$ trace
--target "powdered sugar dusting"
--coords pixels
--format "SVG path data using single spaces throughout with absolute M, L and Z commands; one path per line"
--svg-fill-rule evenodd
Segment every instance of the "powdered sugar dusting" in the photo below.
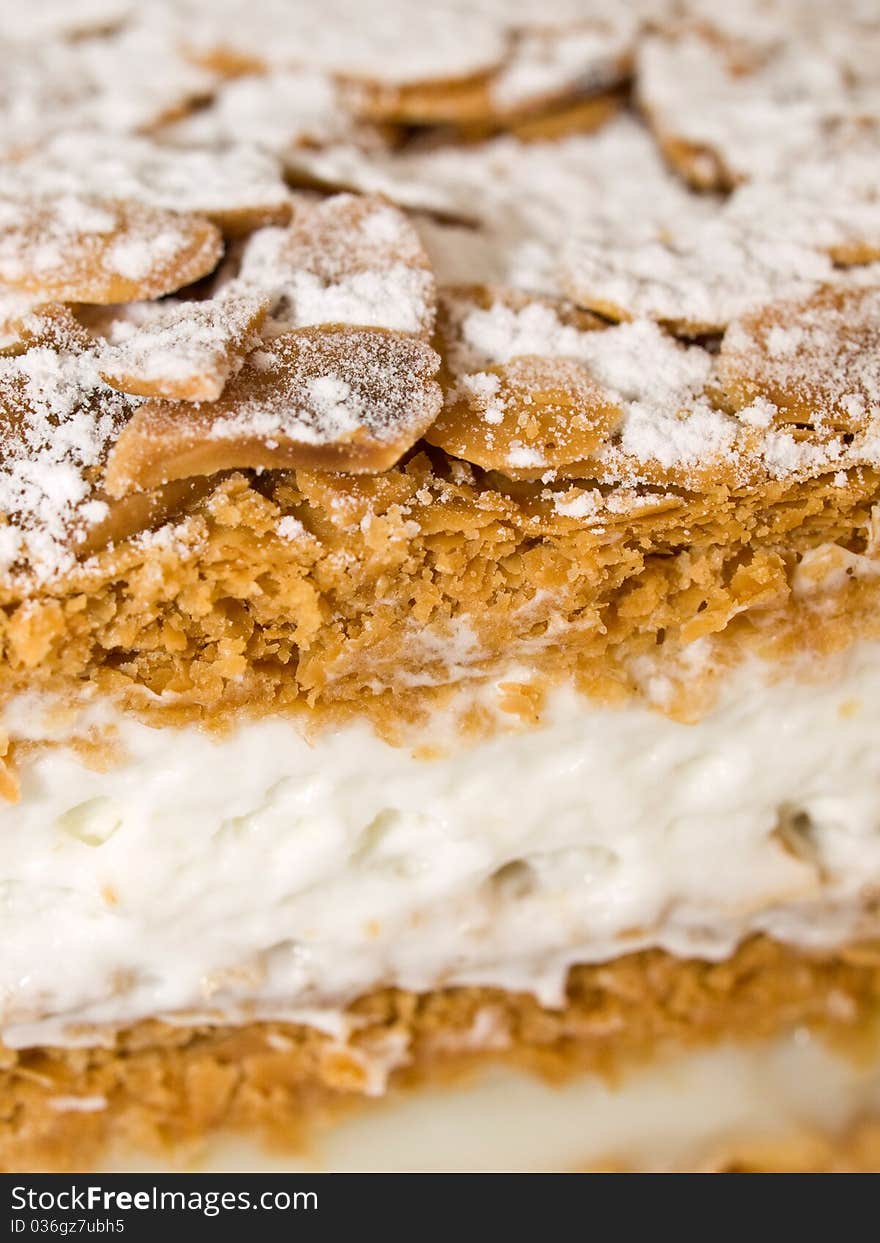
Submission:
M 575 358 L 587 364 L 594 376 L 624 402 L 651 403 L 658 409 L 681 406 L 703 390 L 711 371 L 712 359 L 702 347 L 681 345 L 652 322 L 645 320 L 586 332 L 562 320 L 549 304 L 534 303 L 517 310 L 497 301 L 489 307 L 460 311 L 460 345 L 452 347 L 451 356 L 457 366 L 471 369 L 482 363 L 506 362 L 515 356 L 534 355 Z
M 107 344 L 100 354 L 101 375 L 115 388 L 139 395 L 175 397 L 191 400 L 211 400 L 219 397 L 229 376 L 240 367 L 246 353 L 259 343 L 258 330 L 268 305 L 265 300 L 225 290 L 223 296 L 197 303 L 173 302 L 146 305 L 155 308 L 151 314 L 111 318 L 105 327 Z
M 302 523 L 292 515 L 287 515 L 278 520 L 276 527 L 276 531 L 281 538 L 287 541 L 293 542 L 301 539 L 307 537 L 307 533 L 306 529 Z
M 435 288 L 428 261 L 417 235 L 403 213 L 386 203 L 340 194 L 317 204 L 299 200 L 292 224 L 286 230 L 268 229 L 253 234 L 244 253 L 238 278 L 245 287 L 269 292 L 274 300 L 272 320 L 280 328 L 340 323 L 379 327 L 410 333 L 427 333 L 433 324 Z
M 766 236 L 735 220 L 726 217 L 671 239 L 658 238 L 627 243 L 608 238 L 580 237 L 569 242 L 563 257 L 566 291 L 583 303 L 619 318 L 647 317 L 693 332 L 717 331 L 738 315 L 781 298 L 803 295 L 835 279 L 831 257 L 800 243 Z
M 47 300 L 107 303 L 137 297 L 155 297 L 176 290 L 212 270 L 220 256 L 220 239 L 215 229 L 204 220 L 126 201 L 72 194 L 26 198 L 0 195 L 0 280 L 25 292 L 38 292 Z
M 120 27 L 97 31 L 69 42 L 59 38 L 36 37 L 25 41 L 0 39 L 0 111 L 4 119 L 0 141 L 0 152 L 20 153 L 67 130 L 131 133 L 150 127 L 210 92 L 215 77 L 183 58 L 173 8 L 158 0 L 148 4 L 132 6 Z M 15 24 L 24 15 L 23 29 L 30 24 L 21 8 L 12 20 Z M 46 0 L 30 7 L 37 16 L 43 12 Z M 49 0 L 57 15 L 62 4 Z M 77 3 L 69 11 L 75 15 Z
M 19 339 L 20 333 L 19 325 L 22 318 L 35 308 L 37 304 L 34 298 L 19 291 L 0 286 L 0 350 L 8 349 Z
M 277 70 L 264 75 L 246 74 L 221 84 L 209 106 L 183 118 L 165 131 L 165 136 L 196 149 L 207 147 L 221 152 L 228 146 L 249 150 L 267 150 L 281 157 L 301 144 L 316 146 L 352 140 L 359 135 L 355 121 L 342 107 L 338 87 L 327 74 L 303 66 L 299 69 Z
M 59 36 L 79 36 L 115 28 L 132 13 L 132 0 L 42 0 L 38 5 L 3 7 L 0 11 L 0 39 L 22 43 L 42 42 L 49 38 Z
M 415 5 L 406 0 L 387 0 L 380 6 L 365 6 L 357 0 L 298 0 L 293 6 L 284 0 L 261 0 L 259 5 L 243 6 L 239 0 L 215 0 L 210 4 L 187 4 L 186 41 L 194 49 L 231 48 L 274 69 L 305 64 L 350 78 L 372 80 L 392 84 L 465 77 L 494 67 L 505 54 L 505 23 L 481 11 L 482 5 L 453 0 L 436 0 L 430 5 Z
M 127 199 L 172 211 L 199 213 L 225 221 L 237 214 L 255 213 L 259 224 L 266 215 L 289 216 L 290 194 L 282 180 L 277 160 L 252 146 L 229 146 L 221 151 L 175 148 L 141 137 L 102 134 L 87 130 L 61 133 L 28 158 L 0 166 L 0 194 L 12 199 L 39 196 L 106 196 L 109 190 L 116 199 Z
M 130 401 L 106 387 L 99 377 L 97 351 L 82 350 L 78 340 L 67 340 L 63 326 L 19 356 L 0 360 L 0 402 L 6 426 L 3 457 L 0 463 L 0 509 L 6 520 L 0 531 L 0 569 L 7 574 L 28 564 L 40 577 L 51 578 L 72 566 L 74 538 L 105 517 L 106 505 L 95 497 L 89 474 L 101 461 L 131 408 Z
M 484 367 L 534 355 L 560 359 L 558 385 L 565 383 L 563 361 L 577 360 L 604 395 L 604 402 L 621 410 L 623 416 L 608 443 L 596 450 L 594 470 L 604 478 L 629 478 L 643 470 L 649 475 L 659 470 L 682 475 L 723 462 L 736 466 L 744 441 L 736 421 L 715 406 L 704 393 L 713 369 L 712 356 L 700 346 L 679 344 L 652 321 L 645 320 L 586 331 L 562 320 L 549 304 L 533 304 L 517 310 L 499 300 L 487 308 L 466 309 L 460 302 L 451 304 L 456 325 L 448 356 L 466 392 L 480 396 L 488 424 L 500 422 L 504 409 L 497 394 L 499 379 Z M 524 446 L 519 452 L 506 454 L 509 467 L 524 471 L 548 465 Z M 492 431 L 486 431 L 487 443 L 492 444 Z
M 578 24 L 578 15 L 572 15 L 573 24 L 558 30 L 548 29 L 527 32 L 519 36 L 512 57 L 492 83 L 492 98 L 501 109 L 514 109 L 538 98 L 560 96 L 578 89 L 599 89 L 622 79 L 632 49 L 638 24 L 637 16 L 628 5 L 606 6 L 604 13 L 596 12 L 594 21 Z M 540 18 L 537 12 L 532 12 L 531 19 Z
M 348 337 L 342 334 L 335 338 L 317 335 L 281 336 L 263 346 L 251 359 L 251 366 L 268 377 L 268 383 L 249 393 L 249 376 L 241 376 L 240 392 L 232 387 L 211 423 L 210 436 L 225 440 L 253 435 L 270 440 L 282 437 L 305 444 L 324 445 L 347 440 L 363 431 L 379 442 L 393 442 L 413 426 L 422 428 L 439 406 L 439 393 L 429 378 L 436 365 L 436 354 L 419 342 L 386 335 L 364 334 Z
M 307 329 L 274 334 L 252 354 L 215 402 L 148 401 L 136 412 L 111 449 L 103 481 L 114 498 L 195 474 L 212 474 L 221 469 L 328 465 L 337 470 L 374 473 L 394 463 L 430 425 L 441 407 L 441 392 L 433 377 L 439 364 L 438 356 L 422 338 L 372 329 L 338 327 L 326 330 Z
M 826 292 L 799 304 L 783 304 L 731 325 L 722 343 L 719 371 L 730 392 L 743 398 L 764 397 L 789 421 L 814 424 L 818 429 L 835 428 L 854 432 L 880 418 L 880 288 Z
M 772 177 L 814 156 L 825 146 L 833 127 L 877 107 L 852 71 L 849 50 L 866 40 L 879 56 L 878 29 L 860 31 L 854 22 L 849 27 L 850 39 L 842 45 L 827 38 L 827 23 L 820 22 L 817 29 L 807 29 L 800 39 L 784 39 L 762 46 L 749 42 L 730 43 L 690 30 L 673 38 L 657 36 L 641 40 L 638 55 L 639 96 L 661 137 L 680 140 L 714 154 L 721 163 L 724 179 L 734 183 L 745 178 Z M 839 20 L 829 25 L 839 34 L 845 26 Z

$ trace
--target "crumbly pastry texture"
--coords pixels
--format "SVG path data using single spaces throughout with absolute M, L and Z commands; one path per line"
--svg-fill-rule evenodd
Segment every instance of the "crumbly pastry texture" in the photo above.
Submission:
M 297 712 L 309 726 L 366 714 L 389 740 L 464 683 L 519 665 L 530 675 L 506 687 L 506 707 L 527 726 L 540 720 L 545 688 L 563 678 L 604 702 L 639 696 L 685 721 L 704 713 L 726 668 L 756 651 L 784 671 L 880 631 L 880 173 L 880 15 L 861 0 L 742 0 L 723 9 L 704 0 L 437 0 L 433 4 L 216 0 L 47 0 L 24 11 L 0 2 L 0 702 L 37 689 L 62 705 L 103 694 L 152 723 L 226 729 L 239 715 Z M 356 1003 L 357 1033 L 346 1050 L 311 1029 L 265 1023 L 210 1029 L 145 1025 L 82 1048 L 1 1051 L 0 1166 L 86 1166 L 108 1139 L 155 1145 L 345 1106 L 369 1085 L 360 1045 L 406 1047 L 411 1080 L 460 1059 L 479 1014 L 491 1009 L 507 1033 L 504 1054 L 554 1069 L 604 1071 L 662 1045 L 771 1034 L 796 1024 L 867 1033 L 877 1007 L 877 965 L 868 948 L 821 960 L 758 939 L 723 964 L 683 963 L 657 951 L 574 971 L 560 1012 L 497 990 L 382 993 Z M 871 1166 L 877 1155 L 871 1122 L 831 1152 L 820 1141 L 718 1158 L 725 1168 Z M 34 741 L 0 738 L 0 794 L 11 801 Z M 113 739 L 78 739 L 90 762 L 108 762 Z M 461 718 L 463 734 L 494 728 L 476 707 Z

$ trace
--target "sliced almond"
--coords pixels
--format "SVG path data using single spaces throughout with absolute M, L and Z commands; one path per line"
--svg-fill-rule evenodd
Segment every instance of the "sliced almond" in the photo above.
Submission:
M 196 401 L 214 401 L 220 397 L 229 378 L 241 365 L 245 357 L 257 344 L 257 335 L 268 309 L 268 300 L 231 294 L 201 302 L 147 304 L 152 312 L 141 324 L 124 318 L 113 321 L 109 328 L 109 343 L 101 357 L 101 376 L 112 388 L 134 395 Z
M 443 289 L 439 330 L 451 349 L 460 338 L 463 317 L 476 307 L 484 311 L 501 306 L 512 312 L 519 312 L 538 307 L 550 312 L 559 325 L 585 332 L 607 328 L 605 321 L 572 301 L 557 297 L 543 296 L 503 284 L 472 283 L 448 285 Z
M 342 194 L 318 202 L 299 198 L 290 227 L 257 232 L 246 245 L 240 268 L 241 283 L 255 290 L 271 292 L 275 301 L 271 318 L 282 328 L 345 323 L 427 335 L 433 329 L 437 293 L 430 263 L 415 229 L 404 213 L 384 201 L 364 196 Z
M 606 93 L 556 104 L 534 115 L 512 121 L 504 128 L 523 142 L 545 142 L 556 141 L 574 134 L 590 134 L 604 126 L 619 114 L 625 99 L 620 93 Z
M 391 86 L 383 82 L 356 83 L 351 105 L 361 116 L 406 125 L 447 125 L 487 133 L 509 128 L 549 110 L 583 101 L 585 93 L 594 93 L 620 82 L 631 70 L 632 46 L 637 27 L 636 19 L 621 6 L 594 19 L 572 20 L 577 14 L 542 13 L 539 21 L 510 19 L 509 42 L 503 62 L 465 78 Z
M 107 448 L 132 412 L 131 400 L 105 386 L 98 375 L 95 340 L 67 309 L 62 307 L 39 312 L 23 321 L 26 337 L 19 353 L 0 359 L 0 423 L 3 433 L 3 452 L 0 456 L 0 570 L 4 575 L 26 565 L 41 577 L 52 577 L 71 567 L 76 540 L 106 518 L 106 507 L 95 495 L 93 480 L 105 458 Z
M 231 75 L 306 64 L 335 78 L 384 86 L 393 91 L 403 86 L 427 86 L 470 79 L 499 65 L 506 54 L 508 40 L 504 22 L 482 4 L 441 3 L 415 4 L 408 0 L 387 0 L 382 6 L 365 6 L 352 0 L 262 0 L 248 7 L 245 20 L 231 18 L 228 4 L 197 5 L 197 11 L 187 18 L 184 37 L 187 54 L 200 64 Z
M 727 38 L 709 29 L 693 29 L 672 37 L 657 33 L 641 39 L 637 57 L 637 91 L 640 104 L 675 169 L 698 189 L 727 189 L 754 176 L 773 176 L 788 162 L 818 148 L 824 128 L 841 103 L 832 58 L 815 66 L 789 40 L 780 40 L 776 47 Z
M 35 310 L 38 304 L 34 299 L 18 290 L 0 287 L 0 355 L 16 351 L 21 345 L 22 332 L 21 328 L 22 320 Z
M 600 320 L 570 305 L 502 288 L 458 287 L 444 295 L 439 331 L 443 343 L 445 407 L 425 438 L 450 454 L 487 469 L 531 477 L 588 458 L 613 431 L 623 417 L 619 402 L 595 379 L 581 354 L 588 339 L 599 335 Z
M 337 328 L 329 330 L 308 329 L 281 334 L 251 356 L 217 402 L 198 404 L 153 400 L 141 406 L 123 430 L 109 456 L 105 477 L 106 492 L 116 497 L 186 477 L 237 468 L 323 467 L 332 470 L 370 473 L 387 469 L 414 443 L 436 417 L 442 400 L 439 386 L 432 378 L 440 362 L 435 352 L 421 339 L 374 329 Z
M 536 472 L 555 470 L 590 456 L 618 425 L 624 415 L 620 406 L 591 376 L 586 367 L 575 359 L 525 357 L 460 378 L 439 418 L 425 436 L 432 443 L 487 470 Z
M 179 480 L 146 492 L 133 492 L 122 498 L 112 498 L 100 489 L 96 491 L 93 499 L 103 506 L 103 516 L 91 526 L 74 533 L 73 545 L 78 556 L 87 557 L 110 545 L 117 544 L 135 534 L 158 527 L 206 495 L 212 486 L 211 481 L 204 477 Z
M 222 241 L 217 227 L 199 216 L 179 214 L 126 201 L 106 200 L 72 195 L 37 199 L 0 198 L 0 282 L 48 301 L 99 303 L 113 303 L 163 296 L 191 283 L 213 270 L 222 254 Z
M 165 210 L 208 217 L 228 236 L 235 237 L 266 225 L 283 225 L 290 219 L 292 198 L 282 176 L 277 158 L 253 144 L 228 144 L 221 150 L 164 145 L 145 137 L 76 131 L 64 132 L 23 160 L 0 167 L 0 194 L 15 198 L 70 195 L 104 197 L 109 191 L 116 199 L 135 202 Z
M 717 218 L 671 236 L 622 238 L 614 235 L 573 237 L 562 252 L 561 282 L 569 295 L 582 306 L 619 321 L 650 318 L 683 336 L 721 332 L 734 319 L 781 299 L 807 296 L 836 277 L 830 256 L 797 239 L 785 243 L 774 233 L 763 233 L 760 219 L 739 218 L 732 212 L 721 211 Z
M 720 350 L 718 376 L 727 407 L 736 412 L 760 397 L 777 407 L 780 421 L 855 432 L 880 412 L 880 388 L 877 359 L 880 355 L 880 289 L 850 289 L 826 289 L 807 299 L 778 303 L 740 319 L 728 328 Z
M 446 407 L 425 437 L 454 455 L 517 480 L 553 477 L 587 479 L 614 484 L 701 487 L 738 481 L 748 469 L 748 431 L 727 413 L 714 407 L 705 390 L 712 370 L 712 356 L 700 346 L 681 344 L 651 321 L 609 326 L 565 303 L 496 291 L 460 288 L 443 295 L 440 319 Z
M 487 122 L 494 113 L 491 97 L 492 74 L 485 72 L 466 79 L 392 87 L 377 83 L 350 83 L 346 93 L 347 103 L 357 114 L 370 120 L 406 125 L 461 124 Z
M 378 127 L 364 126 L 343 107 L 336 83 L 325 74 L 303 67 L 289 68 L 268 73 L 252 72 L 232 77 L 218 84 L 209 103 L 175 124 L 166 135 L 174 142 L 183 144 L 188 150 L 209 149 L 214 158 L 219 151 L 246 150 L 252 157 L 254 152 L 270 152 L 283 159 L 292 151 L 302 145 L 319 148 L 332 143 L 350 143 L 368 135 L 378 139 Z
M 700 191 L 731 190 L 737 181 L 725 166 L 717 152 L 709 146 L 664 132 L 661 122 L 652 119 L 652 128 L 659 147 L 666 159 L 688 184 Z
M 88 331 L 77 319 L 72 310 L 64 304 L 27 305 L 27 300 L 23 299 L 18 316 L 11 315 L 7 321 L 8 343 L 6 348 L 0 348 L 0 354 L 13 355 L 22 353 L 35 346 L 47 346 L 60 352 L 89 350 L 93 345 L 93 340 Z

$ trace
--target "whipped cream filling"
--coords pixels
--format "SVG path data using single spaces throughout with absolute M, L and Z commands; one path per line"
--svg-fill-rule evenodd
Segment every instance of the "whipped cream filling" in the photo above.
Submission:
M 92 1024 L 125 1024 L 156 1015 L 182 1022 L 290 1018 L 322 1025 L 344 1037 L 343 1006 L 358 995 L 386 984 L 421 990 L 456 984 L 481 984 L 534 991 L 547 1005 L 560 1002 L 568 966 L 655 945 L 679 955 L 726 956 L 744 936 L 759 931 L 806 946 L 831 946 L 871 930 L 867 911 L 880 882 L 880 644 L 854 647 L 820 683 L 793 679 L 772 683 L 758 662 L 731 672 L 720 704 L 698 724 L 679 724 L 642 705 L 602 707 L 564 687 L 553 693 L 536 729 L 504 731 L 470 745 L 455 737 L 455 709 L 444 710 L 414 743 L 445 743 L 430 760 L 383 742 L 361 721 L 305 739 L 295 721 L 278 719 L 247 723 L 219 740 L 194 728 L 150 728 L 96 704 L 79 724 L 114 721 L 126 758 L 102 773 L 91 768 L 66 744 L 39 750 L 23 768 L 21 802 L 0 807 L 0 1029 L 9 1044 L 95 1041 Z M 50 735 L 44 705 L 24 699 L 11 707 L 6 726 L 19 737 Z M 493 700 L 493 686 L 467 692 Z

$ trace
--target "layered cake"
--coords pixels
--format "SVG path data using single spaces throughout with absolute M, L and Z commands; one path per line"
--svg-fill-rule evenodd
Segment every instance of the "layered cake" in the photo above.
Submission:
M 880 1149 L 880 791 L 880 13 L 873 3 L 559 0 L 383 0 L 46 1 L 0 8 L 0 643 L 0 1165 L 6 1169 L 95 1169 L 128 1151 L 171 1162 L 224 1134 L 293 1147 L 314 1127 L 422 1093 L 457 1092 L 460 1074 L 524 1073 L 580 1085 L 607 1098 L 585 1165 L 723 1168 L 879 1168 Z M 692 1067 L 732 1057 L 780 1074 L 811 1056 L 801 1091 L 862 1075 L 847 1105 L 737 1129 Z M 683 1077 L 671 1146 L 639 1144 L 648 1079 L 674 1064 Z

